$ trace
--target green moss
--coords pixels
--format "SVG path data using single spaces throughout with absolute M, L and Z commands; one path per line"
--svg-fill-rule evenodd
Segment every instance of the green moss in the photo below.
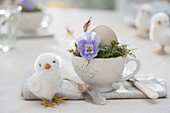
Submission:
M 135 49 L 128 49 L 126 44 L 122 44 L 118 42 L 114 41 L 112 41 L 110 46 L 107 45 L 103 46 L 99 46 L 99 50 L 98 55 L 94 58 L 108 58 L 121 57 L 119 56 L 123 57 L 127 57 L 125 56 L 129 55 L 136 57 L 135 56 L 133 53 L 133 50 Z
M 96 57 L 94 58 L 109 58 L 122 57 L 126 57 L 128 55 L 135 57 L 134 53 L 133 55 L 133 50 L 135 49 L 128 49 L 126 44 L 122 44 L 118 42 L 113 40 L 111 43 L 111 45 L 107 46 L 109 45 L 99 46 L 99 51 Z M 78 51 L 77 47 L 77 43 L 75 43 L 75 48 L 76 48 L 75 50 L 71 49 L 70 48 L 69 52 L 75 54 L 73 55 L 77 56 L 81 57 L 79 52 Z
M 78 46 L 76 42 L 75 45 L 75 50 L 71 48 L 70 50 L 69 48 L 69 52 L 74 54 L 76 56 L 80 56 L 80 53 L 78 51 Z
M 36 6 L 33 10 L 30 11 L 26 10 L 23 6 L 21 11 L 24 12 L 35 12 L 42 11 L 42 8 L 40 6 Z

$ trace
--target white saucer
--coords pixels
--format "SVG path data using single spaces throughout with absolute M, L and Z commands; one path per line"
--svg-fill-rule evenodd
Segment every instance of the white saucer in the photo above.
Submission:
M 18 34 L 18 38 L 20 39 L 29 38 L 33 38 L 46 37 L 53 37 L 54 36 L 53 32 L 46 28 L 40 28 L 42 29 L 38 29 L 35 31 L 22 31 L 20 30 Z

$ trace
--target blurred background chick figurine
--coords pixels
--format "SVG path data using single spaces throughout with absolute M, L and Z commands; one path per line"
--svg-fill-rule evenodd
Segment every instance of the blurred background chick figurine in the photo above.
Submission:
M 149 38 L 149 33 L 150 23 L 151 17 L 152 19 L 153 11 L 152 6 L 148 4 L 143 4 L 145 5 L 142 5 L 139 9 L 135 19 L 135 25 L 138 31 L 139 32 L 138 37 L 143 38 Z
M 48 105 L 50 107 L 54 107 L 54 104 L 51 102 L 54 102 L 59 105 L 61 101 L 62 102 L 65 102 L 66 97 L 62 98 L 57 98 L 55 95 L 62 86 L 63 82 L 63 79 L 60 72 L 61 65 L 61 61 L 60 57 L 52 53 L 41 53 L 37 58 L 34 64 L 35 72 L 30 78 L 28 81 L 28 87 L 31 92 L 38 97 L 42 99 L 43 99 L 43 104 L 45 109 Z
M 150 32 L 150 38 L 155 44 L 159 46 L 160 49 L 156 52 L 160 55 L 161 55 L 165 54 L 164 47 L 168 45 L 170 45 L 170 28 L 169 17 L 166 13 L 162 12 L 156 14 L 152 17 L 151 21 Z

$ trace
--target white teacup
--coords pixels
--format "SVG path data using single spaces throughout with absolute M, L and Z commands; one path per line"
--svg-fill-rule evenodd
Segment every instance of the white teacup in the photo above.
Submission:
M 39 28 L 42 27 L 43 27 L 45 26 L 42 26 L 42 25 L 45 20 L 43 19 L 45 16 L 49 16 L 49 18 L 50 19 L 52 18 L 48 15 L 46 15 L 43 11 L 40 11 L 36 12 L 24 12 L 20 13 L 20 19 L 19 26 L 20 30 L 25 31 L 34 31 Z M 50 21 L 49 19 L 48 21 L 48 22 L 46 21 L 46 25 L 45 27 L 47 27 Z
M 100 58 L 96 58 L 89 62 L 91 63 L 89 65 L 88 62 L 86 59 L 72 55 L 72 61 L 73 67 L 75 71 L 82 81 L 86 82 L 85 83 L 99 87 L 101 92 L 105 92 L 113 90 L 112 84 L 116 82 L 123 81 L 127 80 L 133 77 L 137 74 L 140 69 L 141 65 L 140 61 L 136 58 L 128 58 L 130 57 L 122 58 L 124 57 L 110 58 L 104 59 Z M 131 61 L 133 61 L 137 63 L 136 68 L 132 73 L 122 77 L 123 71 L 126 67 L 126 63 L 127 64 Z

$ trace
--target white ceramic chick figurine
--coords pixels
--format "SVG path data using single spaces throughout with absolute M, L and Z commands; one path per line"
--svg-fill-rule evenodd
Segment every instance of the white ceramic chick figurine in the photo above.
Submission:
M 165 54 L 164 47 L 168 45 L 170 45 L 170 29 L 169 16 L 165 13 L 161 12 L 156 14 L 152 17 L 151 21 L 150 32 L 150 39 L 161 48 L 156 52 L 161 55 Z
M 66 97 L 58 99 L 55 95 L 62 86 L 63 82 L 63 80 L 60 72 L 61 64 L 61 59 L 56 55 L 52 53 L 41 53 L 37 58 L 34 64 L 35 72 L 30 78 L 28 81 L 28 87 L 33 94 L 42 99 L 43 99 L 43 104 L 45 109 L 48 105 L 50 107 L 54 107 L 54 105 L 51 101 L 52 101 L 52 99 L 58 104 L 65 101 Z M 47 100 L 50 100 L 49 102 Z
M 141 38 L 145 38 L 149 37 L 149 30 L 150 24 L 150 20 L 153 14 L 153 10 L 151 5 L 147 4 L 145 4 L 141 6 L 138 11 L 137 15 L 135 19 L 135 25 L 139 33 L 139 37 Z

